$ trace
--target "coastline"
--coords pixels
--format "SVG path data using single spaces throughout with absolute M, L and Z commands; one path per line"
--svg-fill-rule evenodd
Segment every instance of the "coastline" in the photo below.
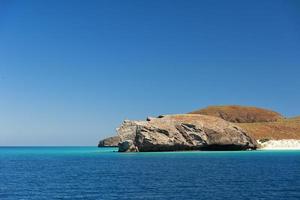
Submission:
M 262 147 L 258 149 L 263 150 L 300 150 L 300 140 L 292 139 L 284 139 L 280 140 L 270 140 L 262 143 L 262 142 L 257 141 L 260 145 Z

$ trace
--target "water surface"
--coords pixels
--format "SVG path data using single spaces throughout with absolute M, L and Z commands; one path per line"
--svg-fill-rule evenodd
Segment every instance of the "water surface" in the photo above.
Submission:
M 300 151 L 255 151 L 233 152 L 174 152 L 152 153 L 118 153 L 116 148 L 74 147 L 1 147 L 0 152 L 0 199 L 6 200 L 27 199 L 103 199 L 107 200 L 118 199 L 229 199 L 283 199 L 287 200 L 300 199 Z

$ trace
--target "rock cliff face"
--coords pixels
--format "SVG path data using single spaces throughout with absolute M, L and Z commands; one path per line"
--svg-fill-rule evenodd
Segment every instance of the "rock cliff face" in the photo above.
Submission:
M 230 106 L 210 106 L 206 108 L 194 111 L 189 114 L 200 114 L 213 116 L 221 118 L 227 121 L 233 122 L 236 123 L 245 123 L 266 122 L 272 122 L 284 119 L 284 117 L 278 113 L 273 111 L 261 108 L 246 106 L 228 105 Z
M 113 136 L 115 137 L 111 137 L 101 140 L 100 142 L 99 140 L 98 147 L 118 147 L 118 145 L 120 141 L 120 137 L 118 136 Z
M 257 149 L 257 142 L 249 136 L 245 131 L 236 125 L 216 117 L 194 114 L 185 114 L 181 115 L 174 115 L 160 116 L 160 118 L 148 118 L 147 121 L 124 121 L 120 128 L 116 129 L 121 141 L 119 145 L 119 152 L 132 152 L 139 151 L 143 152 L 154 151 L 168 151 L 191 150 L 238 150 Z

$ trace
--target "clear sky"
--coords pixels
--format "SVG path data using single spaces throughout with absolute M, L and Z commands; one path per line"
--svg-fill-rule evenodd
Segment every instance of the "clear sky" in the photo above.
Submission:
M 217 1 L 213 0 L 201 1 L 151 0 L 67 1 L 5 1 L 0 1 L 0 145 L 97 145 L 98 139 L 115 134 L 115 128 L 125 119 L 143 119 L 148 116 L 172 113 L 185 113 L 208 105 L 235 104 L 258 106 L 276 110 L 287 116 L 300 115 L 300 1 L 275 0 Z

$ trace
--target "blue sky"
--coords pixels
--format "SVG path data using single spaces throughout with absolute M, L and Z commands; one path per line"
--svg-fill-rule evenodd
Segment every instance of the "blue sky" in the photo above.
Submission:
M 150 1 L 143 0 L 129 1 L 37 1 L 0 1 L 0 145 L 97 145 L 98 139 L 115 134 L 115 128 L 125 119 L 143 119 L 148 116 L 171 113 L 183 113 L 210 105 L 231 104 L 252 105 L 276 110 L 287 116 L 300 115 L 300 5 L 299 1 L 260 0 L 232 1 L 180 1 L 172 0 Z

